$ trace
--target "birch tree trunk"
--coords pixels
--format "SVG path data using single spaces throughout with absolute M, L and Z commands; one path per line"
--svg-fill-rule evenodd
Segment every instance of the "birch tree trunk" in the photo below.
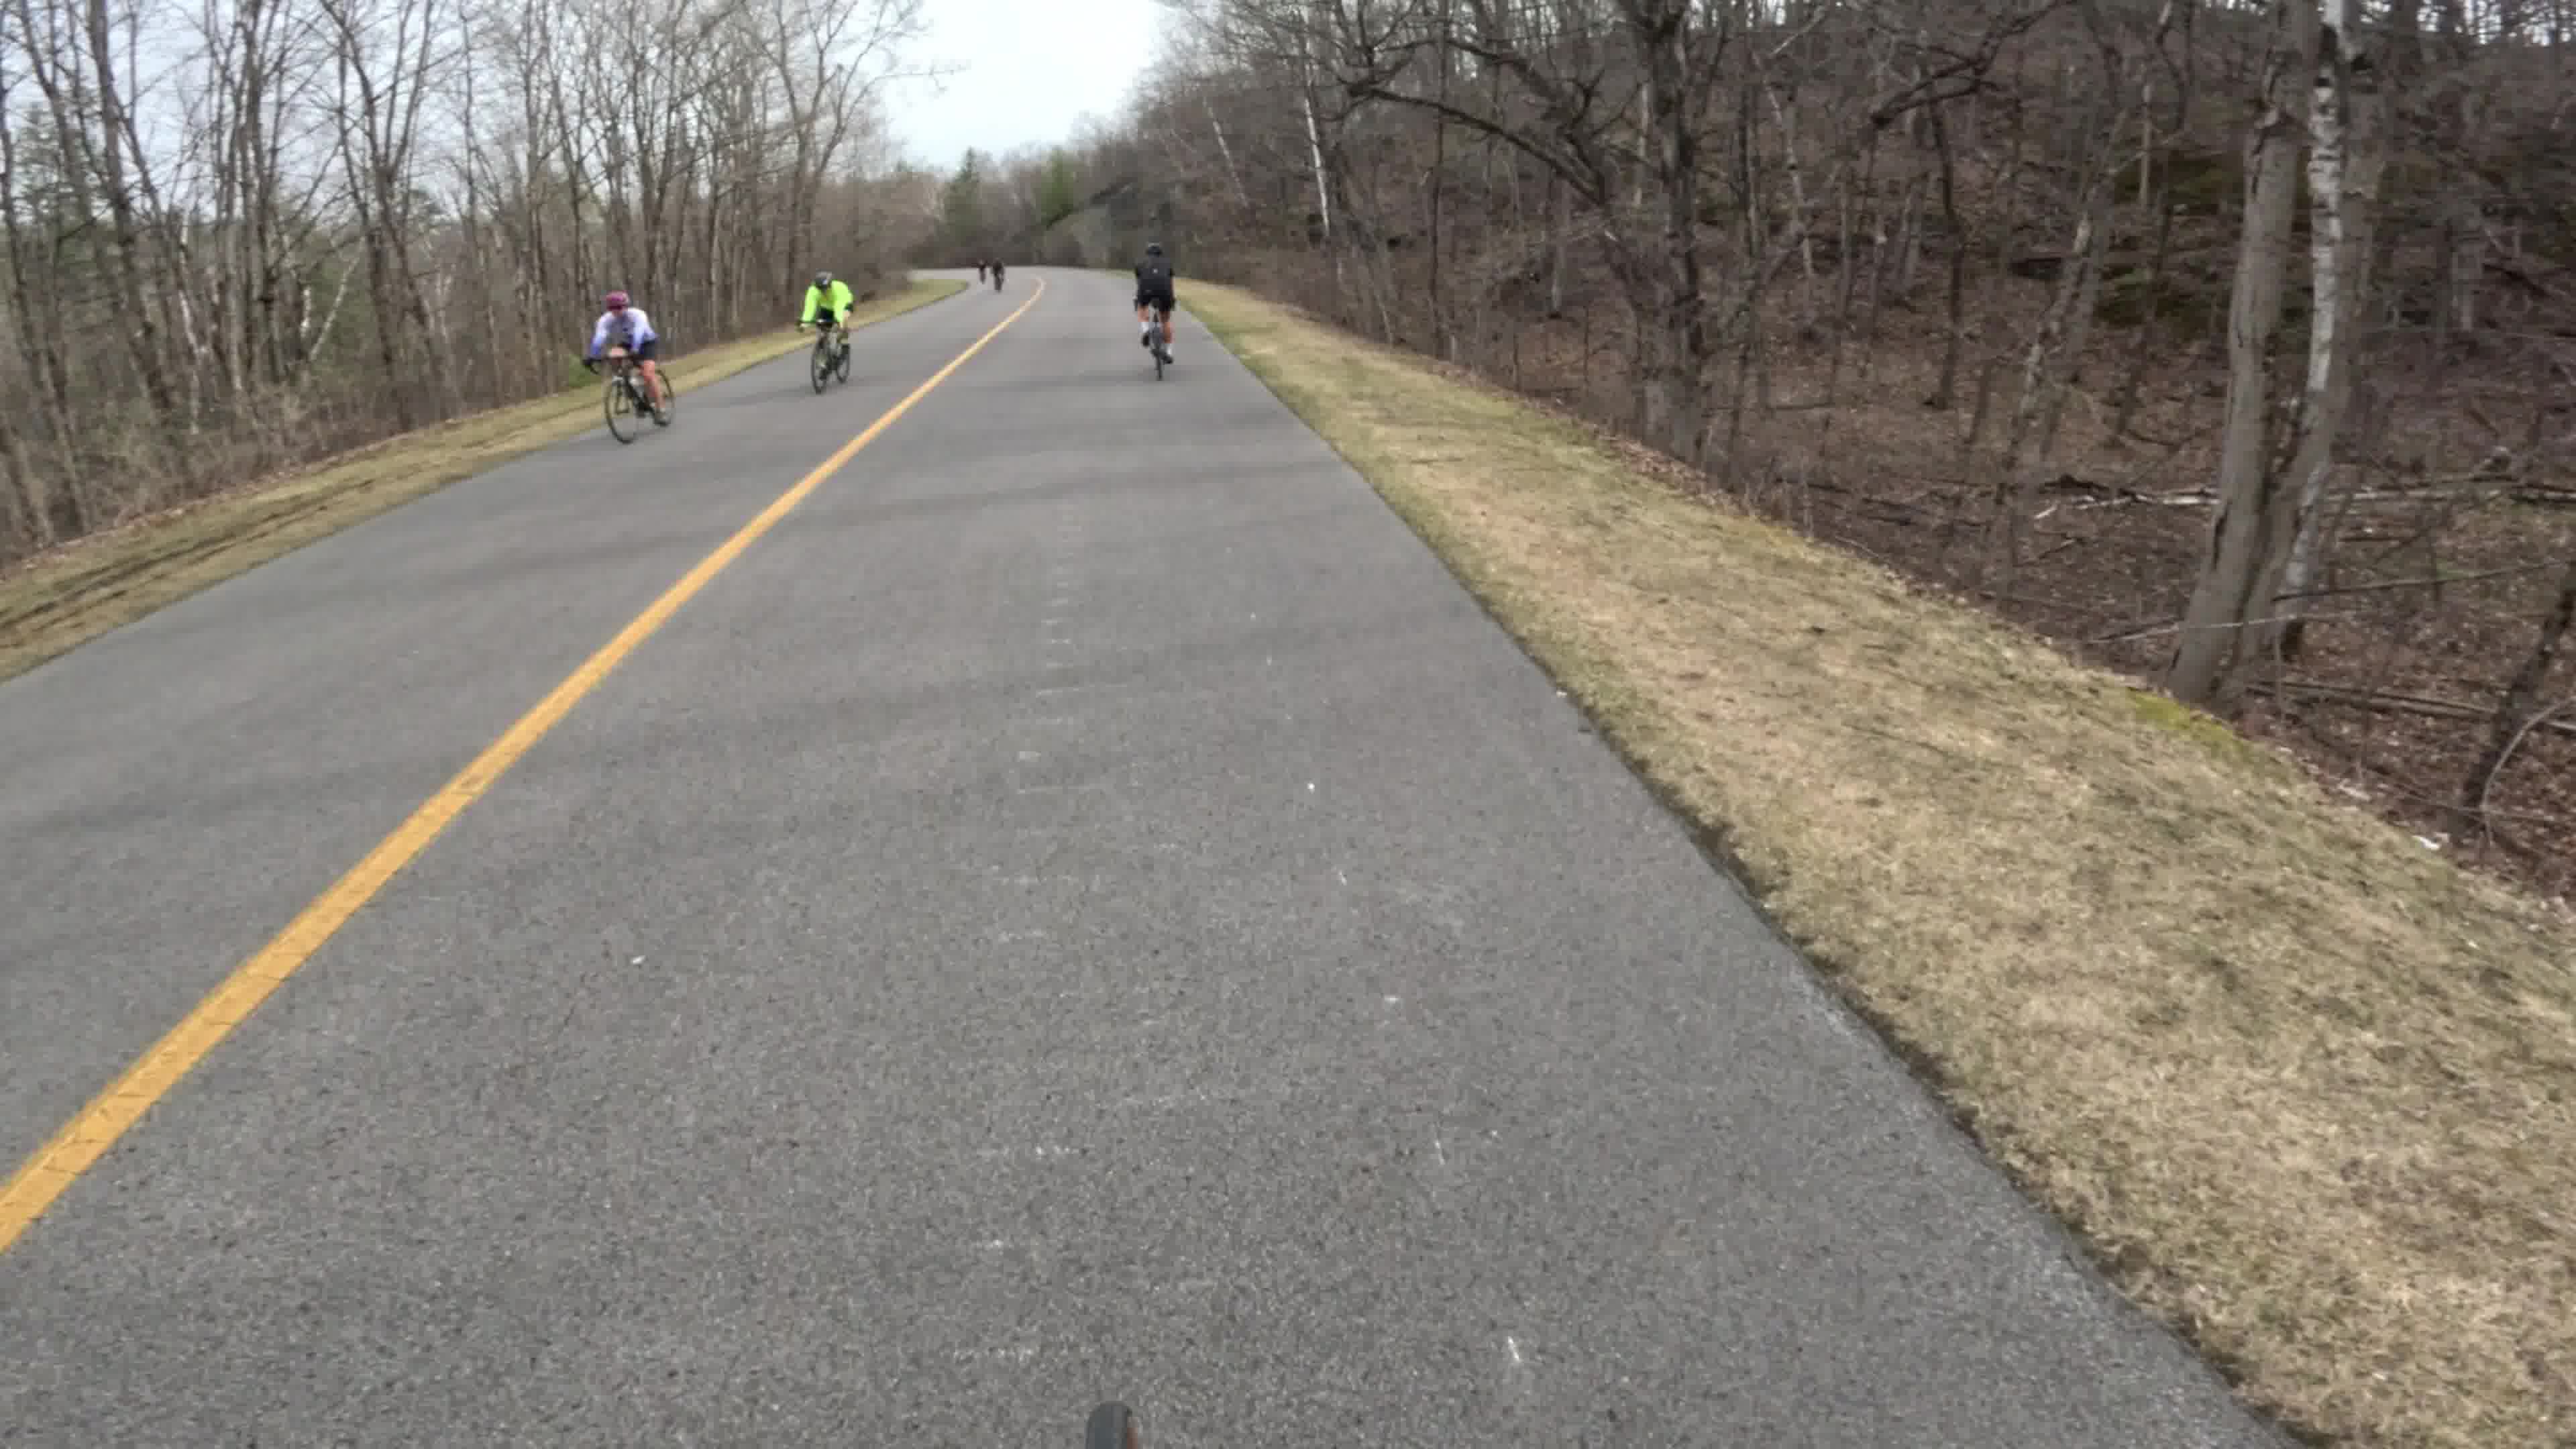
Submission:
M 2350 24 L 2352 0 L 2326 0 L 2311 127 L 2314 144 L 2310 169 L 2313 300 L 2306 396 L 2289 470 L 2297 488 L 2295 529 L 2276 587 L 2264 596 L 2277 599 L 2272 619 L 2249 630 L 2244 650 L 2251 658 L 2293 658 L 2298 651 L 2312 589 L 2330 544 L 2325 503 L 2350 407 L 2376 246 L 2380 183 L 2385 167 L 2385 98 L 2369 56 L 2360 50 Z

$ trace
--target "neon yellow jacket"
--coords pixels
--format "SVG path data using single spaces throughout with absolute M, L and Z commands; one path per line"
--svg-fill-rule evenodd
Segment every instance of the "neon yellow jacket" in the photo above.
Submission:
M 813 323 L 819 307 L 826 307 L 838 318 L 845 318 L 853 304 L 853 294 L 845 282 L 837 278 L 832 283 L 827 299 L 820 289 L 809 285 L 805 297 L 799 325 Z

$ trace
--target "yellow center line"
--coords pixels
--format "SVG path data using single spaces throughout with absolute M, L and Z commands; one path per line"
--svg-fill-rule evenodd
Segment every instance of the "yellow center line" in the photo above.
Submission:
M 361 908 L 663 623 L 849 460 L 1037 303 L 1047 285 L 1043 281 L 1020 306 L 779 497 L 690 570 L 506 731 L 219 985 L 0 1186 L 0 1253 L 8 1250 L 46 1209 L 218 1043 L 273 993 Z

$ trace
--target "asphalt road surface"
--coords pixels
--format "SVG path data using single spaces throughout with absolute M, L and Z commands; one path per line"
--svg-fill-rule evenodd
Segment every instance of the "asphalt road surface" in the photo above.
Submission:
M 0 1163 L 12 1168 L 536 702 L 755 514 L 1017 308 L 1044 293 L 648 636 L 0 1254 L 0 1442 L 73 1446 L 383 1444 L 1069 1445 L 1098 1397 L 1137 1402 L 1155 1445 L 2201 1446 L 2275 1444 L 2177 1344 L 2116 1301 L 1797 962 L 1548 682 L 1356 476 L 1186 316 L 1171 379 L 1155 384 L 1116 279 L 1033 269 L 857 334 L 853 383 L 814 396 L 799 354 L 683 396 L 677 425 L 622 448 L 597 429 L 232 579 L 0 687 Z

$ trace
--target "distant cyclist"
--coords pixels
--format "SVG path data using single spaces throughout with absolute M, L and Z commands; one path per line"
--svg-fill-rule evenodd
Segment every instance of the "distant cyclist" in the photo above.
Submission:
M 628 294 L 621 290 L 609 292 L 602 301 L 606 311 L 598 318 L 584 360 L 585 367 L 595 372 L 604 348 L 612 343 L 625 347 L 638 366 L 656 400 L 657 410 L 669 406 L 669 389 L 657 370 L 658 337 L 645 310 L 632 306 Z
M 997 291 L 1002 289 L 1004 276 L 1004 263 L 997 258 L 991 262 L 991 274 L 994 287 Z
M 989 279 L 990 263 L 984 260 L 978 260 L 977 265 L 978 283 L 979 285 Z
M 826 269 L 816 273 L 804 299 L 799 328 L 818 325 L 834 331 L 835 348 L 846 348 L 848 340 L 848 315 L 853 304 L 853 296 L 847 285 Z
M 1137 284 L 1135 299 L 1136 315 L 1140 325 L 1140 345 L 1150 348 L 1155 346 L 1158 321 L 1164 358 L 1169 361 L 1173 331 L 1171 315 L 1176 306 L 1172 267 L 1160 242 L 1147 243 L 1145 255 L 1134 267 Z

